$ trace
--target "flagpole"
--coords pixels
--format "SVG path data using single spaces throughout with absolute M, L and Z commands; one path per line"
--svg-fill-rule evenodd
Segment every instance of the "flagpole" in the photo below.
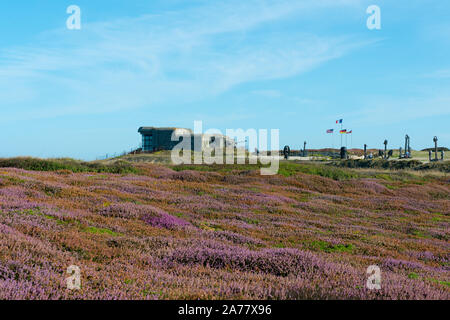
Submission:
M 332 149 L 334 149 L 334 131 L 333 129 L 332 136 Z
M 353 133 L 351 131 L 351 149 L 352 147 L 352 137 Z

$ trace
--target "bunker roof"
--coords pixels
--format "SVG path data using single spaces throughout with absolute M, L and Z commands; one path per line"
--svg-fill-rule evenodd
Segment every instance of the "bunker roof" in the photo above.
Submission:
M 174 131 L 178 129 L 186 130 L 191 131 L 190 129 L 181 128 L 175 127 L 140 127 L 138 130 L 139 134 L 140 133 L 148 131 Z

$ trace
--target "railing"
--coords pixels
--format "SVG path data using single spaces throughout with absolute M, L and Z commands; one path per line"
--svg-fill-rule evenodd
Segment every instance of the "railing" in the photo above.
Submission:
M 139 147 L 133 147 L 135 148 L 130 148 L 130 151 L 124 151 L 120 153 L 114 152 L 116 153 L 108 153 L 104 155 L 97 157 L 96 156 L 96 160 L 102 160 L 113 159 L 124 156 L 130 154 L 136 154 L 140 153 L 140 150 L 143 150 Z

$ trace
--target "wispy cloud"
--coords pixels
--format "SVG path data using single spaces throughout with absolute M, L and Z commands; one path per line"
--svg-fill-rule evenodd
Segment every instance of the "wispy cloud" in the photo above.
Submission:
M 311 70 L 328 61 L 338 58 L 368 43 L 348 36 L 329 37 L 310 34 L 262 32 L 261 28 L 266 24 L 334 8 L 359 4 L 358 0 L 274 1 L 249 0 L 245 1 L 227 1 L 176 12 L 122 19 L 114 21 L 84 24 L 82 31 L 53 30 L 42 34 L 34 46 L 4 49 L 0 51 L 0 98 L 6 107 L 2 110 L 6 119 L 30 117 L 35 118 L 75 114 L 102 113 L 129 108 L 147 107 L 180 101 L 193 101 L 221 93 L 242 83 L 289 77 Z

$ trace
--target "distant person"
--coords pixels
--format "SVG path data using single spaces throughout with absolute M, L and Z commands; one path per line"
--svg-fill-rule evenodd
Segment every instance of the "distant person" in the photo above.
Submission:
M 290 153 L 290 148 L 289 146 L 285 146 L 283 151 L 284 157 L 287 161 L 288 160 Z

